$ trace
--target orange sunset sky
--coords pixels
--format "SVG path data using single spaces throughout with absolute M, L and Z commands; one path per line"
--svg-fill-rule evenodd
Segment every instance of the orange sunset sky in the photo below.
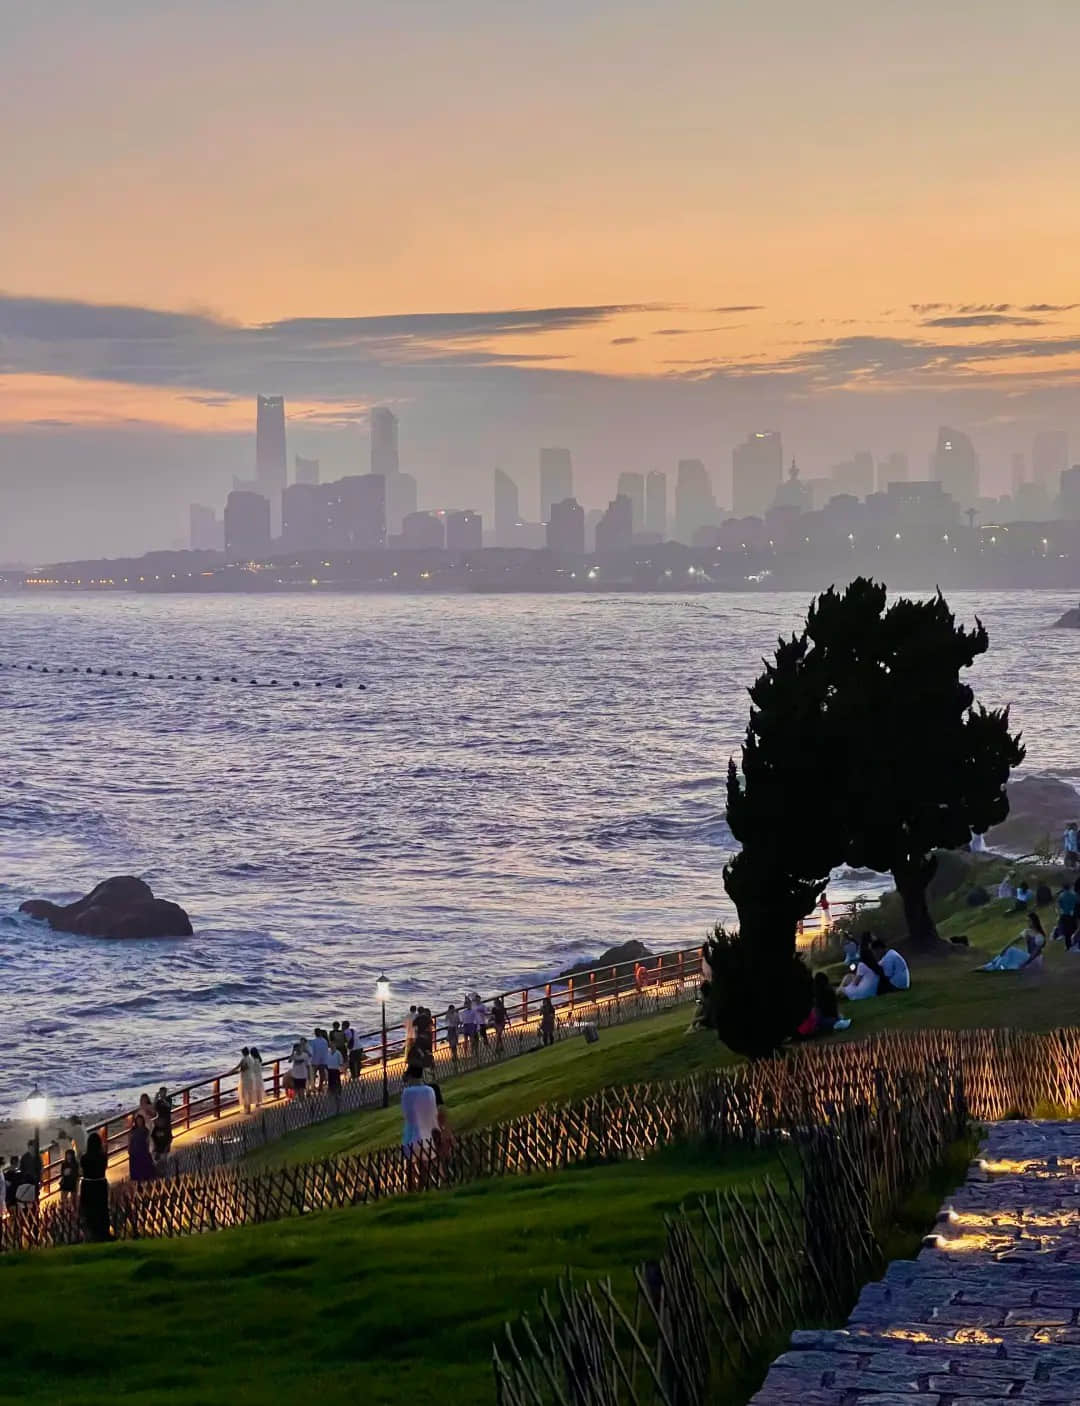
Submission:
M 609 498 L 619 469 L 672 468 L 679 456 L 703 457 L 728 502 L 731 447 L 752 427 L 776 428 L 810 474 L 859 449 L 909 451 L 917 473 L 943 420 L 972 433 L 992 492 L 1006 489 L 1009 457 L 1043 427 L 1069 428 L 1080 459 L 1080 220 L 1075 82 L 1080 6 L 1055 0 L 910 0 L 598 2 L 594 0 L 366 0 L 23 3 L 0 0 L 0 210 L 0 561 L 47 553 L 141 549 L 180 540 L 188 501 L 221 501 L 234 475 L 251 472 L 255 392 L 287 395 L 291 453 L 318 453 L 331 475 L 364 464 L 369 406 L 388 402 L 400 414 L 403 465 L 417 473 L 425 506 L 470 502 L 486 513 L 495 463 L 518 475 L 529 511 L 540 444 L 568 444 L 589 506 Z M 56 523 L 58 490 L 78 525 Z

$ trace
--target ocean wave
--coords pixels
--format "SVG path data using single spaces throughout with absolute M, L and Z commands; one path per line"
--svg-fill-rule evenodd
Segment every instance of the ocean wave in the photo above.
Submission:
M 588 833 L 586 838 L 594 845 L 605 848 L 614 848 L 636 841 L 662 840 L 685 843 L 703 843 L 714 845 L 731 842 L 731 834 L 722 812 L 712 811 L 707 815 L 692 819 L 662 814 L 649 814 L 632 817 L 600 827 Z

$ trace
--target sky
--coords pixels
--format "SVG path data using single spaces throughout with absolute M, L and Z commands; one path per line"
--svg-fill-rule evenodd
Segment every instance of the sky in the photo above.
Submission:
M 0 1 L 0 382 L 0 563 L 182 544 L 190 501 L 221 503 L 234 477 L 253 473 L 255 394 L 286 395 L 290 452 L 321 457 L 324 477 L 367 470 L 369 408 L 388 403 L 400 417 L 402 464 L 420 478 L 422 505 L 489 507 L 495 465 L 519 477 L 525 514 L 535 513 L 537 449 L 552 442 L 572 449 L 581 499 L 603 506 L 621 470 L 673 469 L 679 457 L 702 457 L 729 504 L 731 448 L 753 428 L 777 428 L 808 478 L 859 449 L 908 451 L 917 477 L 943 422 L 972 434 L 990 491 L 1006 491 L 1010 460 L 1041 428 L 1067 428 L 1080 460 L 1080 203 L 1074 63 L 1080 48 L 1080 7 L 1072 0 L 816 0 L 544 0 L 228 0 Z

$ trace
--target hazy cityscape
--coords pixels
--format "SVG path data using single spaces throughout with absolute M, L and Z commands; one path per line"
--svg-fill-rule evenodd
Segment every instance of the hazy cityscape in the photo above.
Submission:
M 701 458 L 681 458 L 671 471 L 619 472 L 605 507 L 579 500 L 572 451 L 562 446 L 540 447 L 534 484 L 494 468 L 488 502 L 419 507 L 432 493 L 408 468 L 398 416 L 386 406 L 370 413 L 370 457 L 365 471 L 325 481 L 319 459 L 289 455 L 286 398 L 259 395 L 256 404 L 253 478 L 235 480 L 223 504 L 192 503 L 188 546 L 113 560 L 60 562 L 4 575 L 8 588 L 185 591 L 357 588 L 385 590 L 704 590 L 816 586 L 840 573 L 888 569 L 893 579 L 976 585 L 1060 586 L 1070 582 L 1080 504 L 1080 466 L 1069 466 L 1068 435 L 1059 429 L 1036 432 L 1029 453 L 1011 455 L 1011 492 L 997 497 L 983 493 L 979 455 L 969 434 L 943 425 L 924 465 L 904 454 L 857 451 L 823 475 L 804 477 L 777 430 L 752 430 L 731 454 L 731 506 L 720 501 L 714 477 Z

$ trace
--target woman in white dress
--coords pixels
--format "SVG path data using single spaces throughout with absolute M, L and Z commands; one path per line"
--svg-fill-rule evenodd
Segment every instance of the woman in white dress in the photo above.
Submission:
M 238 1099 L 243 1108 L 245 1114 L 249 1114 L 255 1101 L 255 1089 L 254 1068 L 249 1047 L 243 1047 L 239 1064 L 233 1071 L 239 1075 Z

